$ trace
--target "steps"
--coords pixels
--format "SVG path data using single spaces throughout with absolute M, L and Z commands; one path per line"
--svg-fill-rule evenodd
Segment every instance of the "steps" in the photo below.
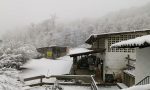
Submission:
M 127 88 L 129 87 L 124 84 L 122 83 L 117 83 L 117 86 L 121 89 Z

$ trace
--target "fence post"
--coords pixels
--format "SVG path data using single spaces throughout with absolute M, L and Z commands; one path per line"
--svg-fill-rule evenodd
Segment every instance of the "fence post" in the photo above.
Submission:
M 43 82 L 42 84 L 42 79 L 44 78 L 40 77 L 40 86 L 42 86 Z

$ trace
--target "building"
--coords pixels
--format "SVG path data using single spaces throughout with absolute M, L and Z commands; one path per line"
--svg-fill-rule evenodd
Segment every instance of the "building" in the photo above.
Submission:
M 114 81 L 121 82 L 122 82 L 123 76 L 123 70 L 125 70 L 130 67 L 126 64 L 128 64 L 128 60 L 132 60 L 131 59 L 135 60 L 136 56 L 135 49 L 133 48 L 110 48 L 111 45 L 115 43 L 130 39 L 131 39 L 145 35 L 146 35 L 150 34 L 150 30 L 138 30 L 134 31 L 122 32 L 110 33 L 98 34 L 94 34 L 89 37 L 85 42 L 92 45 L 91 49 L 94 50 L 101 50 L 103 51 L 95 54 L 95 55 L 103 60 L 103 78 L 104 81 L 109 81 L 110 77 L 114 77 Z
M 102 74 L 103 68 L 102 70 L 103 62 L 99 57 L 98 59 L 95 55 L 92 54 L 102 52 L 104 51 L 96 50 L 90 50 L 86 48 L 75 48 L 71 50 L 70 51 L 69 56 L 72 57 L 73 57 L 73 67 L 72 71 L 73 70 L 72 74 L 79 75 L 91 75 L 95 74 L 95 77 L 97 82 L 101 82 L 102 81 L 100 77 L 103 77 L 103 72 Z M 102 67 L 99 67 L 100 66 Z
M 68 48 L 66 47 L 56 46 L 52 46 L 50 47 L 45 47 L 37 48 L 37 50 L 41 55 L 42 58 L 57 59 L 56 58 L 64 56 L 68 53 Z
M 150 66 L 150 53 L 149 55 L 150 51 L 150 35 L 146 35 L 141 37 L 140 37 L 133 39 L 132 39 L 125 41 L 120 42 L 112 45 L 111 47 L 114 48 L 136 48 L 136 57 L 135 72 L 134 70 L 135 76 L 135 84 L 139 85 L 144 84 L 150 84 L 150 74 L 149 70 Z

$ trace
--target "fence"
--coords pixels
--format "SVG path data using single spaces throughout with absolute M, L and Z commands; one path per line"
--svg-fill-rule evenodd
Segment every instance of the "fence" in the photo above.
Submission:
M 98 90 L 98 85 L 97 87 L 96 83 L 94 79 L 94 76 L 92 75 L 54 75 L 47 77 L 44 75 L 40 75 L 42 76 L 38 76 L 27 78 L 24 79 L 25 83 L 27 81 L 38 80 L 38 78 L 40 82 L 35 84 L 31 84 L 27 86 L 37 86 L 48 85 L 52 85 L 55 83 L 45 83 L 43 79 L 46 78 L 48 79 L 53 77 L 61 79 L 74 79 L 79 80 L 83 79 L 84 80 L 85 79 L 86 81 L 88 77 L 89 81 L 88 79 L 89 83 L 92 83 L 88 85 L 92 86 L 91 87 L 91 90 Z M 82 82 L 75 82 L 76 85 L 80 84 L 81 86 L 82 84 Z M 68 83 L 68 85 L 70 84 L 72 83 Z
M 98 88 L 94 79 L 92 75 L 91 77 L 92 80 L 91 85 L 91 90 L 98 90 Z
M 148 76 L 146 77 L 136 84 L 137 85 L 141 85 L 150 84 L 150 76 Z

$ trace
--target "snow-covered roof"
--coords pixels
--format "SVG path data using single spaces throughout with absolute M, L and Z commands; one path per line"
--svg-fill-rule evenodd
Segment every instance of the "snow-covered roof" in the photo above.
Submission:
M 124 70 L 124 72 L 130 75 L 135 76 L 135 69 L 131 69 L 133 70 Z
M 89 44 L 91 44 L 91 42 L 96 38 L 109 36 L 108 35 L 122 34 L 130 33 L 141 32 L 145 32 L 150 31 L 150 29 L 143 29 L 141 30 L 136 30 L 128 31 L 114 32 L 105 33 L 97 34 L 91 34 L 87 40 L 85 42 Z
M 64 48 L 69 48 L 69 46 L 65 46 L 57 45 L 52 45 L 48 46 L 36 47 L 37 48 L 51 48 L 55 47 Z
M 137 38 L 124 41 L 117 43 L 111 45 L 111 47 L 133 47 L 131 48 L 138 47 L 146 47 L 150 46 L 150 35 L 144 35 L 146 36 L 137 37 Z
M 94 50 L 90 50 L 85 48 L 74 48 L 69 50 L 69 54 L 68 55 L 76 54 L 81 53 L 90 52 L 88 51 L 92 51 Z

